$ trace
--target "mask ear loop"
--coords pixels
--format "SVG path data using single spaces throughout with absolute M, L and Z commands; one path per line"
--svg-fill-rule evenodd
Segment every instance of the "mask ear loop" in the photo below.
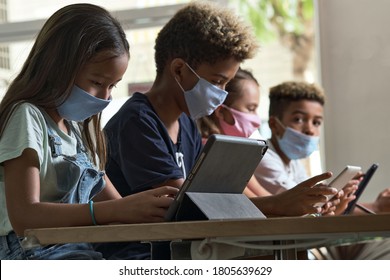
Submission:
M 178 85 L 181 89 L 183 92 L 184 94 L 185 91 L 183 87 L 182 87 L 180 83 L 176 77 L 173 78 L 176 80 L 176 81 Z
M 235 117 L 234 116 L 234 115 L 230 109 L 231 109 L 230 107 L 224 104 L 221 104 L 220 106 L 229 112 L 230 115 L 232 120 L 233 120 L 233 124 L 228 123 L 225 119 L 223 116 L 223 118 L 226 123 L 232 126 L 235 125 L 236 121 Z M 220 113 L 223 115 L 225 115 L 222 112 Z
M 286 128 L 286 127 L 281 121 L 278 117 L 274 116 L 273 117 L 284 130 L 282 135 L 281 136 L 277 136 L 277 138 L 281 139 L 283 136 L 285 132 Z
M 185 62 L 185 64 L 191 71 L 192 72 L 196 75 L 197 78 L 198 76 L 198 79 L 201 79 L 199 75 L 191 68 L 187 62 Z M 183 88 L 177 79 L 176 75 L 174 78 L 179 86 L 183 92 L 185 92 L 184 88 Z
M 274 117 L 275 120 L 281 125 L 283 129 L 286 129 L 285 125 L 284 125 L 278 117 Z
M 199 78 L 197 79 L 201 79 L 199 75 L 191 68 L 187 62 L 185 62 L 185 63 L 190 70 Z

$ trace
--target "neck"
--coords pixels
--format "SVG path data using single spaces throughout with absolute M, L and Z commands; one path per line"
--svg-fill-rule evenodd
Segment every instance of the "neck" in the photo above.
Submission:
M 58 114 L 57 110 L 53 109 L 45 109 L 46 112 L 50 117 L 58 126 L 64 133 L 69 134 L 69 130 L 67 125 L 63 118 Z
M 163 123 L 167 130 L 173 142 L 176 143 L 177 141 L 179 129 L 179 123 L 178 121 L 182 111 L 178 102 L 175 97 L 177 95 L 173 94 L 177 89 L 168 86 L 161 83 L 155 83 L 150 90 L 145 94 L 160 119 Z
M 291 160 L 286 156 L 280 148 L 278 142 L 276 138 L 276 136 L 272 136 L 271 141 L 271 142 L 274 147 L 276 152 L 280 157 L 285 164 L 287 165 L 289 164 Z

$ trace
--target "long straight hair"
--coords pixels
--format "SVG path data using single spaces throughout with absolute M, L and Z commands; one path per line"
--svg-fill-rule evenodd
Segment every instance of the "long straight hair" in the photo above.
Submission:
M 8 119 L 18 103 L 28 102 L 43 109 L 55 109 L 67 99 L 70 94 L 79 70 L 99 53 L 106 52 L 112 57 L 120 56 L 126 53 L 130 58 L 129 47 L 125 33 L 120 24 L 108 11 L 98 6 L 90 4 L 74 4 L 63 7 L 53 14 L 46 22 L 40 31 L 32 48 L 20 72 L 12 82 L 0 104 L 0 138 L 3 133 Z M 100 126 L 101 112 L 80 124 L 84 139 L 95 164 L 97 163 L 96 154 L 99 159 L 99 165 L 103 170 L 106 160 L 106 146 L 103 133 Z

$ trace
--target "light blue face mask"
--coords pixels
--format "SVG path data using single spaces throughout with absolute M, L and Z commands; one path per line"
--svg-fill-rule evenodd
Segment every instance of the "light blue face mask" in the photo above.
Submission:
M 100 112 L 110 104 L 111 98 L 108 100 L 98 98 L 91 95 L 75 85 L 74 86 L 70 95 L 63 104 L 62 104 L 57 108 L 58 112 L 62 118 L 72 121 L 81 122 L 90 117 Z
M 213 113 L 217 107 L 221 105 L 224 101 L 228 93 L 224 90 L 221 89 L 202 78 L 186 63 L 189 68 L 199 79 L 196 85 L 190 90 L 185 91 L 177 80 L 176 81 L 182 90 L 184 94 L 184 96 L 191 118 L 195 120 L 204 116 L 207 116 Z
M 299 132 L 289 127 L 283 126 L 278 118 L 277 120 L 285 129 L 283 136 L 281 138 L 277 138 L 278 143 L 280 148 L 287 157 L 292 160 L 301 159 L 305 158 L 311 155 L 314 151 L 318 149 L 319 137 L 317 136 L 310 136 Z

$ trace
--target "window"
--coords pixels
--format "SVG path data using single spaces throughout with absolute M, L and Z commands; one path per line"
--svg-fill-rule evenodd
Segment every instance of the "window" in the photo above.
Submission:
M 10 68 L 9 49 L 10 48 L 6 45 L 0 45 L 0 69 L 4 69 L 9 70 Z M 0 23 L 5 22 L 7 22 L 7 0 L 0 0 Z
M 1 69 L 5 69 L 9 70 L 10 68 L 9 50 L 9 47 L 4 45 L 0 45 L 0 67 Z
M 7 0 L 0 0 L 0 22 L 6 22 L 7 20 Z

